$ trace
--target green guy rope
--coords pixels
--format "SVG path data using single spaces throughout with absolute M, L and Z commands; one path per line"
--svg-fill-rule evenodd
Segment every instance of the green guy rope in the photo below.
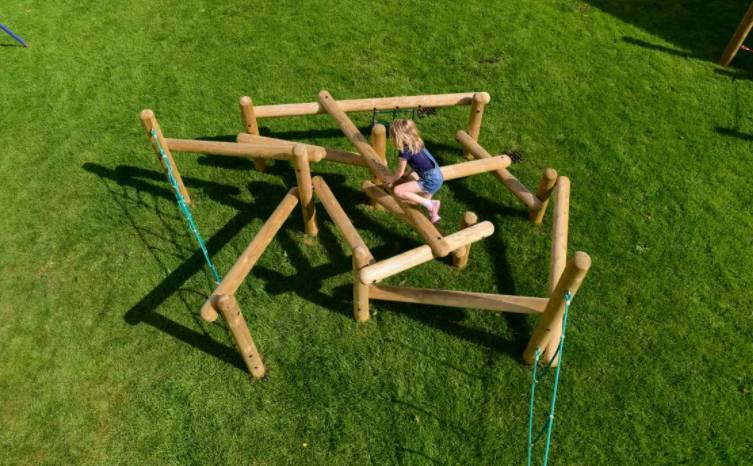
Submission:
M 159 153 L 167 172 L 168 178 L 173 190 L 180 209 L 182 213 L 202 252 L 208 267 L 216 284 L 220 285 L 221 279 L 214 265 L 201 235 L 199 232 L 191 213 L 185 200 L 181 193 L 177 182 L 173 174 L 171 163 L 161 145 L 155 128 L 153 128 L 150 133 Z
M 540 357 L 542 352 L 538 347 L 534 356 L 534 360 L 532 368 L 532 379 L 529 412 L 528 435 L 528 443 L 527 447 L 528 457 L 527 465 L 531 466 L 532 462 L 533 447 L 546 431 L 546 441 L 545 445 L 543 465 L 547 466 L 550 449 L 552 433 L 553 429 L 555 408 L 558 390 L 558 386 L 567 325 L 569 309 L 572 302 L 573 296 L 569 290 L 564 294 L 565 307 L 562 326 L 562 332 L 559 343 L 555 353 L 547 364 L 540 371 L 538 367 Z M 546 420 L 540 432 L 534 438 L 533 433 L 533 424 L 536 388 L 538 384 L 547 374 L 553 362 L 560 355 L 560 363 L 556 366 L 549 411 Z

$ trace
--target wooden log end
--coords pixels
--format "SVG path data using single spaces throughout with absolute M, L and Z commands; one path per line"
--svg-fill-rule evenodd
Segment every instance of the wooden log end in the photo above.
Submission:
M 201 310 L 201 315 L 202 319 L 206 321 L 211 323 L 216 321 L 218 317 L 218 312 L 212 299 L 214 296 L 210 298 L 209 303 L 204 305 Z
M 318 98 L 321 100 L 327 100 L 332 99 L 332 97 L 329 91 L 327 90 L 321 90 L 318 94 Z
M 474 225 L 478 222 L 478 218 L 477 214 L 471 211 L 466 211 L 464 214 L 462 221 L 463 228 Z
M 308 154 L 307 155 L 307 150 L 305 145 L 299 144 L 295 144 L 293 148 L 293 154 L 296 158 L 301 159 L 306 158 Z
M 577 251 L 574 255 L 572 260 L 575 268 L 579 271 L 584 272 L 590 269 L 592 264 L 592 260 L 588 254 L 581 251 Z
M 558 176 L 558 172 L 555 169 L 551 168 L 547 168 L 543 171 L 542 178 L 553 184 L 556 180 Z
M 372 135 L 383 136 L 381 135 L 386 135 L 386 126 L 380 123 L 377 123 L 373 125 L 371 130 L 372 134 Z
M 144 121 L 152 119 L 155 117 L 153 110 L 147 108 L 147 109 L 142 110 L 140 113 L 140 117 L 142 121 Z
M 373 257 L 370 252 L 366 247 L 362 246 L 356 246 L 353 250 L 353 256 L 355 257 L 360 268 L 374 262 Z
M 240 105 L 243 107 L 247 107 L 252 105 L 252 99 L 248 96 L 242 96 L 240 99 Z
M 234 296 L 230 294 L 222 294 L 220 295 L 213 295 L 211 298 L 212 305 L 218 310 L 225 312 L 232 310 L 233 306 L 235 302 Z
M 487 92 L 475 92 L 472 99 L 478 103 L 484 104 L 488 104 L 490 102 L 491 98 L 490 94 Z

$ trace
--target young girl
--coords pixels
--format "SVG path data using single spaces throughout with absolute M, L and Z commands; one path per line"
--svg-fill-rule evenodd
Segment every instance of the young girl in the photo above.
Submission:
M 400 152 L 398 169 L 386 182 L 391 185 L 400 180 L 406 175 L 406 164 L 418 175 L 418 180 L 407 178 L 402 182 L 394 187 L 394 194 L 404 201 L 412 204 L 421 205 L 427 209 L 431 222 L 436 223 L 440 221 L 439 211 L 441 204 L 439 200 L 431 200 L 431 196 L 440 189 L 444 181 L 439 165 L 426 148 L 414 121 L 403 119 L 398 119 L 393 121 L 390 127 L 390 133 L 393 143 Z

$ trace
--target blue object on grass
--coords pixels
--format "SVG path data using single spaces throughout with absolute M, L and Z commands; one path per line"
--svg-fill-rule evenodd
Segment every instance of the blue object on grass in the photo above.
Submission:
M 0 24 L 0 28 L 17 41 L 25 47 L 27 48 L 29 47 L 22 38 L 21 38 L 13 32 L 7 27 L 1 23 Z

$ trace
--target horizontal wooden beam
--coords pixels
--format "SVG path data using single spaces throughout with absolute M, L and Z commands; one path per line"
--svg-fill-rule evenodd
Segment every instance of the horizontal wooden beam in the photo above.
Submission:
M 252 158 L 274 159 L 281 160 L 292 160 L 293 156 L 293 148 L 294 144 L 248 143 L 241 143 L 197 140 L 166 138 L 165 140 L 171 150 L 178 152 L 200 153 L 209 155 L 230 156 Z M 317 162 L 323 158 L 325 154 L 324 149 L 316 146 L 309 146 L 313 148 L 309 155 L 310 162 Z
M 471 105 L 475 92 L 428 95 L 373 98 L 342 100 L 338 101 L 345 112 L 363 112 L 377 110 L 387 110 L 403 108 L 434 107 L 443 107 L 463 105 Z M 266 118 L 314 115 L 328 113 L 319 102 L 284 104 L 254 106 L 256 118 Z M 481 98 L 488 103 L 490 99 L 489 93 L 480 92 Z
M 444 180 L 447 181 L 455 179 L 506 168 L 511 164 L 510 156 L 504 155 L 494 157 L 481 159 L 440 167 Z
M 529 210 L 535 210 L 540 209 L 541 201 L 531 192 L 513 175 L 507 169 L 503 168 L 492 172 L 521 202 L 527 206 Z M 456 139 L 470 154 L 479 159 L 485 159 L 493 157 L 490 153 L 476 142 L 467 132 L 461 130 L 456 133 Z
M 326 149 L 320 146 L 296 142 L 281 139 L 243 133 L 238 133 L 235 140 L 239 143 L 259 145 L 266 145 L 281 146 L 290 148 L 291 154 L 295 145 L 299 145 L 304 146 L 309 155 L 309 162 L 319 162 L 326 156 Z
M 272 240 L 299 201 L 298 188 L 291 188 L 281 202 L 233 265 L 213 293 L 215 295 L 234 294 Z M 201 308 L 201 315 L 206 320 L 212 322 L 217 319 L 217 313 L 212 305 L 211 300 L 207 300 Z
M 365 284 L 371 284 L 432 260 L 434 256 L 431 249 L 428 245 L 423 245 L 392 257 L 378 262 L 362 269 L 360 273 L 360 279 Z M 495 231 L 492 222 L 485 221 L 459 231 L 443 238 L 450 251 L 455 250 L 489 236 Z
M 369 167 L 368 163 L 364 157 L 357 153 L 347 151 L 333 148 L 325 148 L 325 154 L 321 161 L 326 161 L 362 167 L 368 168 Z
M 323 160 L 351 165 L 358 166 L 368 167 L 368 163 L 360 154 L 339 149 L 329 148 L 308 144 L 303 144 L 309 153 L 309 162 L 318 162 Z M 253 135 L 245 133 L 239 133 L 236 140 L 241 143 L 258 144 L 279 144 L 291 147 L 291 152 L 294 145 L 299 143 L 276 138 Z
M 370 299 L 442 306 L 487 310 L 501 312 L 507 312 L 531 314 L 542 314 L 548 302 L 547 298 L 504 295 L 462 291 L 416 288 L 370 285 L 369 294 Z

